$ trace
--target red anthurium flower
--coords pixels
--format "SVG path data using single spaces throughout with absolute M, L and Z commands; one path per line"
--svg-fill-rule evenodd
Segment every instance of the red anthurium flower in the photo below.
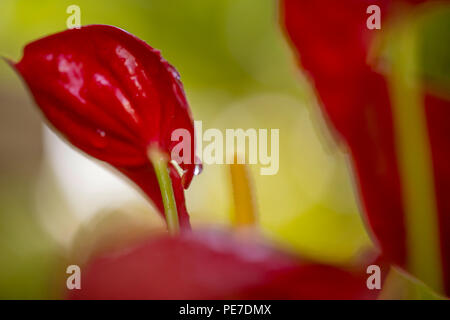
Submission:
M 224 233 L 210 232 L 185 233 L 177 237 L 156 236 L 121 252 L 111 252 L 92 258 L 83 268 L 81 290 L 67 291 L 68 299 L 375 299 L 381 290 L 369 290 L 366 283 L 368 276 L 366 272 L 367 266 L 353 269 L 346 269 L 300 260 L 293 256 L 262 244 L 242 239 L 238 239 Z
M 379 70 L 368 58 L 375 39 L 389 28 L 389 23 L 416 4 L 427 1 L 400 1 L 388 0 L 372 1 L 350 0 L 343 1 L 323 0 L 281 0 L 282 21 L 285 30 L 298 54 L 302 66 L 312 79 L 328 119 L 334 128 L 350 149 L 368 222 L 386 258 L 412 272 L 423 280 L 427 281 L 420 271 L 411 266 L 413 263 L 411 241 L 414 232 L 407 221 L 416 208 L 406 204 L 411 196 L 410 191 L 419 187 L 406 184 L 401 153 L 405 146 L 397 134 L 401 127 L 394 106 L 389 70 Z M 450 101 L 426 91 L 421 102 L 425 107 L 424 111 L 426 140 L 430 147 L 432 184 L 435 192 L 430 194 L 436 199 L 438 228 L 435 236 L 438 240 L 437 249 L 440 265 L 433 272 L 438 275 L 441 269 L 443 278 L 441 285 L 450 295 L 450 172 L 447 167 L 450 154 Z M 367 17 L 366 10 L 369 5 L 378 5 L 381 10 L 383 25 L 381 30 L 369 30 L 366 25 Z M 429 215 L 434 213 L 422 210 L 422 214 Z M 423 156 L 418 147 L 417 154 Z M 436 289 L 435 283 L 428 283 Z
M 177 71 L 154 49 L 138 38 L 118 28 L 102 25 L 91 25 L 58 33 L 41 39 L 27 45 L 22 60 L 14 65 L 27 84 L 37 104 L 53 128 L 76 147 L 88 154 L 111 165 L 135 182 L 148 196 L 160 211 L 164 212 L 162 199 L 156 176 L 147 154 L 149 147 L 155 147 L 168 157 L 177 142 L 171 140 L 172 130 L 180 128 L 188 130 L 191 135 L 190 146 L 194 144 L 194 129 L 189 107 Z M 185 171 L 182 179 L 170 164 L 170 173 L 181 226 L 189 226 L 188 215 L 185 208 L 183 186 L 187 187 L 192 179 L 194 168 L 193 156 L 194 152 L 192 147 L 192 162 L 179 164 Z

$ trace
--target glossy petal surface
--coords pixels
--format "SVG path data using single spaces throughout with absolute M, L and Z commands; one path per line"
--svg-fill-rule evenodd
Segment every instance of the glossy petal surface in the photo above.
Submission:
M 152 48 L 143 41 L 120 29 L 111 26 L 91 25 L 76 29 L 72 29 L 43 38 L 27 45 L 22 60 L 14 66 L 27 84 L 36 102 L 51 126 L 69 142 L 89 155 L 110 164 L 134 181 L 149 197 L 162 213 L 162 200 L 155 175 L 147 157 L 147 148 L 154 145 L 169 155 L 178 141 L 170 141 L 173 130 L 181 128 L 187 130 L 191 135 L 191 141 L 187 142 L 193 148 L 194 135 L 193 122 L 178 73 L 170 64 L 161 57 L 160 52 Z M 181 184 L 183 180 L 175 175 L 175 169 L 171 173 L 181 222 L 188 226 L 188 217 L 184 205 L 184 197 Z M 188 186 L 194 173 L 193 150 L 191 164 L 180 164 L 185 171 L 184 187 Z

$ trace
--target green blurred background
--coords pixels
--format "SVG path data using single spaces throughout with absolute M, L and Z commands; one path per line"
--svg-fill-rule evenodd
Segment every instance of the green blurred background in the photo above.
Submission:
M 298 70 L 293 56 L 279 26 L 276 1 L 269 0 L 118 0 L 112 1 L 0 0 L 0 55 L 19 61 L 24 45 L 31 41 L 66 28 L 67 6 L 75 4 L 81 7 L 81 24 L 109 24 L 123 28 L 161 50 L 163 55 L 180 72 L 195 120 L 203 120 L 203 128 L 257 128 L 280 129 L 280 165 L 278 175 L 261 177 L 258 166 L 252 166 L 253 176 L 262 232 L 266 237 L 289 250 L 294 250 L 309 258 L 338 264 L 351 262 L 371 243 L 363 225 L 347 155 L 332 140 L 318 109 L 314 94 L 306 78 Z M 162 223 L 149 204 L 127 183 L 112 175 L 98 164 L 85 158 L 65 145 L 45 129 L 40 115 L 20 79 L 5 62 L 0 62 L 0 298 L 58 298 L 57 279 L 64 277 L 65 267 L 100 241 L 104 243 L 122 238 L 130 239 L 162 228 Z M 186 196 L 194 228 L 211 226 L 229 228 L 232 200 L 227 166 L 221 165 L 204 166 L 203 173 L 195 179 Z

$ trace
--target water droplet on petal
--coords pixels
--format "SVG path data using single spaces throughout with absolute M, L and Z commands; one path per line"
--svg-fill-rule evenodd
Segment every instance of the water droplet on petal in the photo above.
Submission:
M 107 140 L 105 131 L 101 130 L 102 129 L 97 129 L 96 131 L 97 135 L 95 137 L 92 142 L 95 147 L 100 148 L 105 148 L 107 145 Z
M 194 175 L 196 176 L 200 175 L 203 170 L 203 166 L 200 162 L 200 164 L 196 164 L 194 170 Z

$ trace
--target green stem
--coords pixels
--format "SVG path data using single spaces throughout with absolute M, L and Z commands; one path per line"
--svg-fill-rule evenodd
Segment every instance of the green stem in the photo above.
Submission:
M 435 195 L 430 146 L 429 147 L 428 132 L 418 67 L 417 26 L 413 21 L 399 26 L 394 31 L 395 39 L 392 43 L 392 74 L 390 78 L 391 97 L 393 102 L 393 115 L 400 175 L 403 187 L 403 198 L 406 215 L 408 259 L 409 267 L 413 274 L 424 281 L 436 291 L 442 292 L 442 276 L 437 209 Z
M 160 188 L 168 230 L 171 235 L 175 235 L 179 233 L 179 225 L 177 209 L 173 190 L 171 180 L 169 175 L 168 166 L 168 160 L 165 154 L 164 154 L 156 147 L 151 146 L 147 152 L 148 157 L 154 168 Z

